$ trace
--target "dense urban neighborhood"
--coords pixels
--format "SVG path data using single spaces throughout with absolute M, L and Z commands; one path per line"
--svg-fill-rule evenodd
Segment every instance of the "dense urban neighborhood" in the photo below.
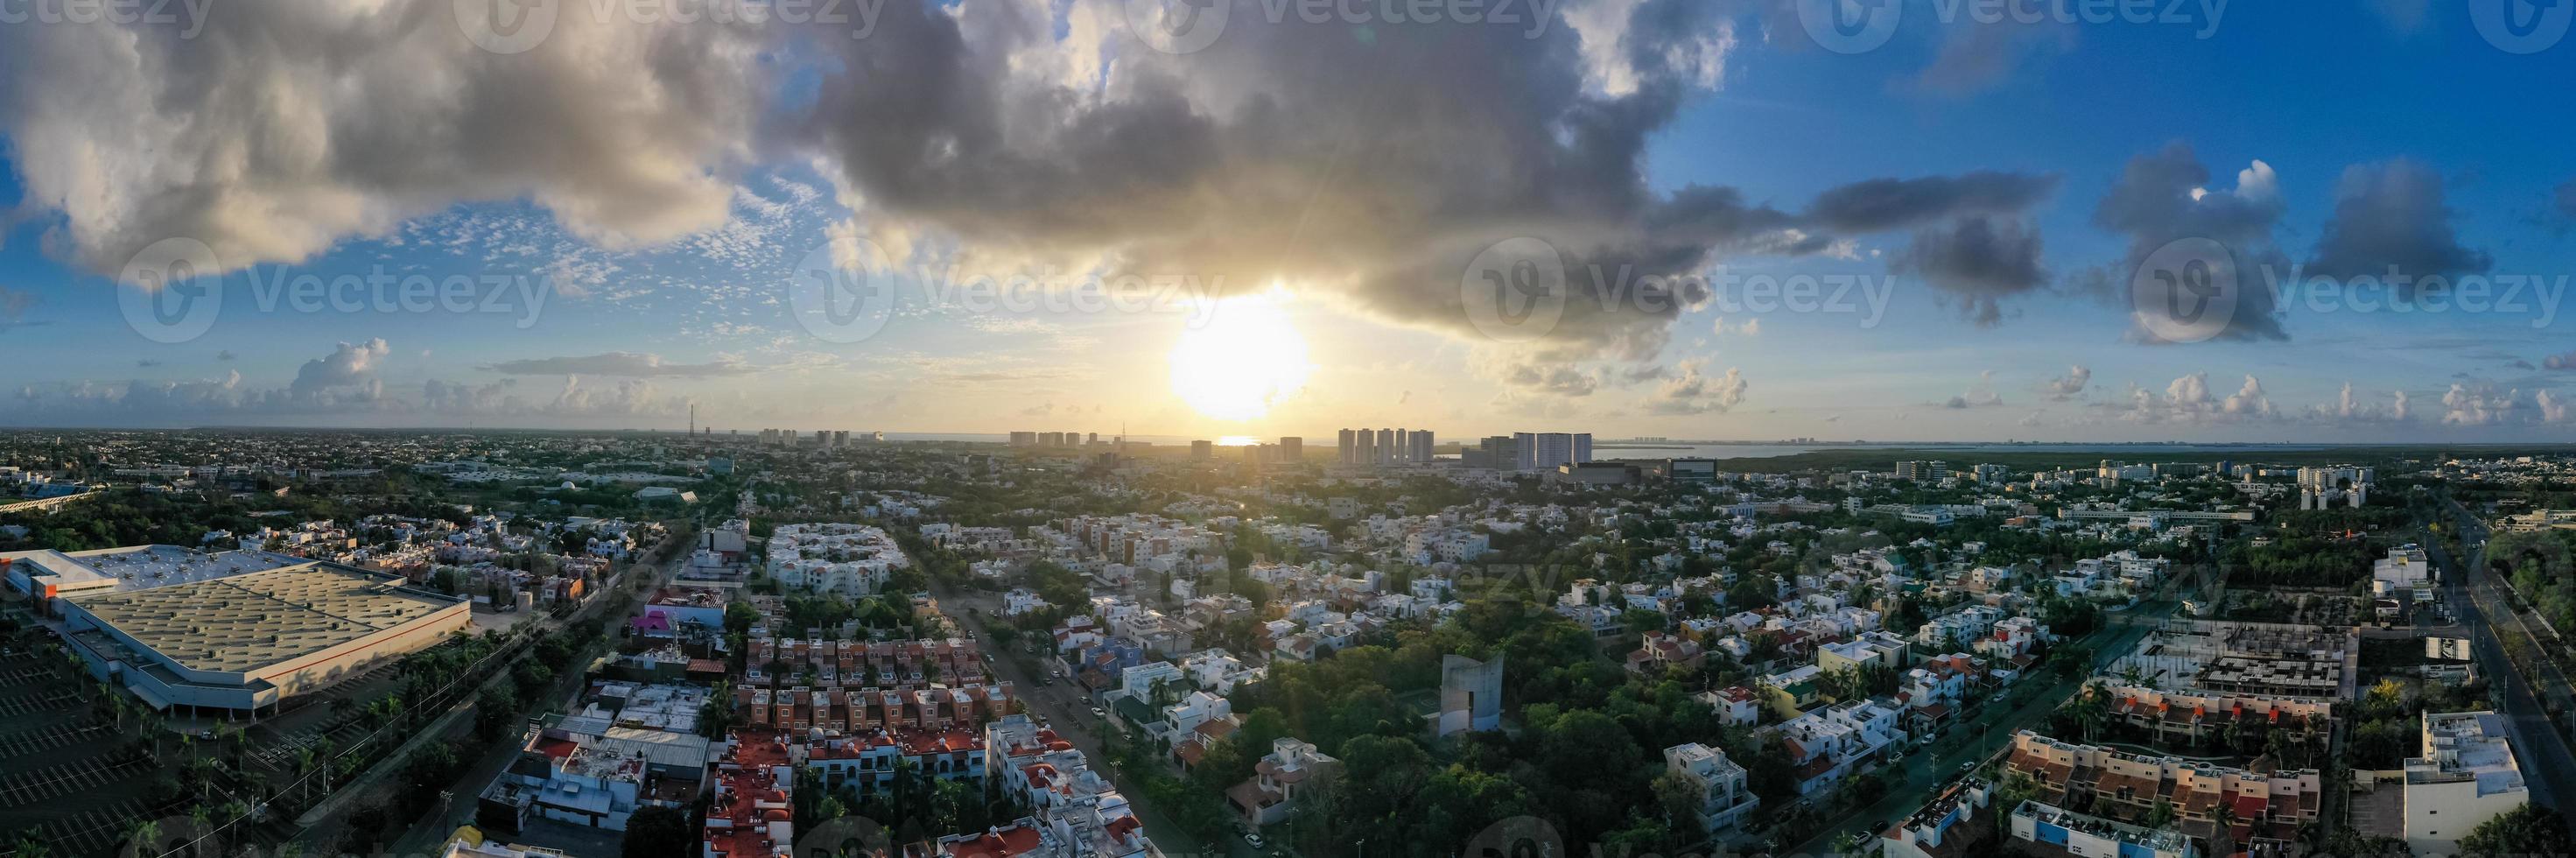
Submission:
M 1829 450 L 1765 459 L 1611 458 L 1586 435 L 1445 439 L 1362 429 L 1311 453 L 1300 438 L 1217 447 L 1036 431 L 988 443 L 889 439 L 874 433 L 398 433 L 203 430 L 0 435 L 18 492 L 81 501 L 6 515 L 7 728 L 0 730 L 0 817 L 12 856 L 109 854 L 796 855 L 1018 856 L 1579 854 L 2252 856 L 2564 854 L 2572 777 L 2567 625 L 2576 624 L 2576 459 L 2503 450 L 2190 451 Z

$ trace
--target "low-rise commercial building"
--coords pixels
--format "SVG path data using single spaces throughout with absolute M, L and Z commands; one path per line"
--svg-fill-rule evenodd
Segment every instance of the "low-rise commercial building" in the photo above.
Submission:
M 257 714 L 292 696 L 313 692 L 373 666 L 438 644 L 471 624 L 468 600 L 410 587 L 402 576 L 328 563 L 308 563 L 135 590 L 101 589 L 61 596 L 56 602 L 68 628 L 70 648 L 87 662 L 96 677 L 123 685 L 156 710 L 174 707 Z
M 2200 853 L 2195 841 L 2176 830 L 2147 828 L 2102 817 L 2080 814 L 2035 800 L 2027 801 L 2013 811 L 2009 821 L 2011 837 L 2026 842 L 2059 848 L 2079 858 L 2196 858 Z
M 2515 759 L 2502 715 L 2489 711 L 2423 714 L 2421 724 L 2421 755 L 2404 761 L 2405 840 L 2415 856 L 2444 856 L 2456 854 L 2459 840 L 2484 822 L 2519 808 L 2529 801 L 2529 791 Z

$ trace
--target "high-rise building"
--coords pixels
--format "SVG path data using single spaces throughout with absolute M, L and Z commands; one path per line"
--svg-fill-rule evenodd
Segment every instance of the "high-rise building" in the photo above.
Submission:
M 1432 461 L 1432 433 L 1428 430 L 1345 428 L 1340 431 L 1339 461 L 1346 465 L 1381 466 L 1402 463 L 1424 463 Z M 1302 438 L 1281 438 L 1284 461 L 1300 461 L 1302 456 Z
M 1591 462 L 1592 438 L 1591 433 L 1535 433 L 1521 432 L 1514 435 L 1514 469 L 1522 471 L 1552 470 L 1560 465 Z
M 1303 462 L 1302 437 L 1288 436 L 1279 438 L 1278 449 L 1278 460 L 1284 463 L 1294 464 Z
M 1191 442 L 1191 451 L 1193 460 L 1209 460 L 1213 458 L 1213 443 L 1206 440 L 1196 440 Z

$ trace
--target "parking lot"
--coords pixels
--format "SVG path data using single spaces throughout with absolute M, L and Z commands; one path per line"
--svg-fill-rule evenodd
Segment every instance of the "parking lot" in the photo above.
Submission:
M 112 718 L 100 715 L 93 701 L 96 685 L 87 675 L 66 675 L 58 651 L 32 634 L 7 643 L 16 665 L 0 671 L 0 831 L 29 831 L 48 844 L 56 855 L 75 856 L 111 853 L 133 820 L 155 814 L 146 799 L 152 780 L 162 771 L 126 742 L 136 724 L 129 714 L 125 732 L 118 731 Z

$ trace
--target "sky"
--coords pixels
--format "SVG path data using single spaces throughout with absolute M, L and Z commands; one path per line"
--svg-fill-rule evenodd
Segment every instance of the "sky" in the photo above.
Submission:
M 1430 427 L 1446 439 L 1525 430 L 1718 439 L 2370 442 L 2575 439 L 2576 123 L 2571 7 L 2502 0 L 2312 3 L 1903 0 L 1336 0 L 887 0 L 739 5 L 731 1 L 460 3 L 18 5 L 0 20 L 0 425 L 643 428 L 796 429 L 1328 437 L 1340 426 Z

